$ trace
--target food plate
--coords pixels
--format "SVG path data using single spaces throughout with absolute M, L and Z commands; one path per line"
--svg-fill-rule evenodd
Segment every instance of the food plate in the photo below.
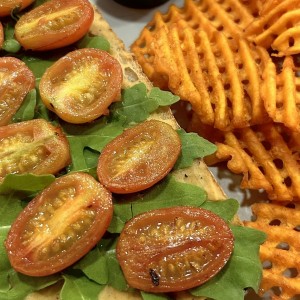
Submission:
M 131 45 L 139 35 L 144 26 L 151 20 L 156 10 L 157 11 L 166 12 L 170 5 L 174 4 L 179 7 L 184 6 L 184 0 L 177 0 L 169 1 L 164 4 L 151 9 L 135 9 L 126 7 L 119 4 L 112 0 L 91 0 L 101 11 L 103 15 L 117 35 L 122 39 L 126 47 L 129 49 Z M 239 201 L 240 205 L 239 215 L 242 220 L 247 220 L 251 219 L 251 212 L 250 205 L 255 202 L 267 199 L 265 193 L 260 191 L 240 190 L 239 185 L 242 177 L 238 175 L 234 175 L 223 166 L 218 166 L 216 167 L 211 167 L 210 169 L 222 187 L 227 196 L 235 199 Z

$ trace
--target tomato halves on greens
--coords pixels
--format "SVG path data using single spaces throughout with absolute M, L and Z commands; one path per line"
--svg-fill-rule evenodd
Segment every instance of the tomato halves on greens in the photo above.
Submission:
M 87 0 L 51 0 L 39 6 L 25 14 L 19 19 L 15 26 L 15 37 L 24 48 L 39 51 L 55 49 L 69 45 L 77 41 L 87 33 L 93 21 L 94 15 L 94 11 L 91 3 Z
M 0 57 L 0 126 L 7 125 L 11 120 L 13 116 L 17 111 L 21 105 L 27 93 L 35 87 L 35 79 L 34 75 L 31 70 L 27 67 L 25 63 L 18 59 L 13 57 Z
M 123 194 L 137 192 L 143 190 L 152 186 L 166 176 L 171 170 L 176 162 L 181 150 L 181 142 L 178 134 L 170 125 L 164 122 L 156 120 L 150 120 L 139 124 L 126 130 L 120 135 L 109 143 L 105 147 L 100 155 L 97 170 L 97 174 L 100 182 L 112 192 Z
M 64 269 L 74 263 L 94 247 L 104 234 L 110 223 L 113 211 L 111 193 L 107 190 L 89 174 L 81 173 L 71 173 L 71 174 L 60 177 L 44 190 L 35 198 L 27 206 L 20 214 L 12 226 L 5 242 L 5 246 L 12 266 L 16 271 L 32 276 L 44 276 L 56 273 Z
M 49 68 L 45 72 L 40 81 L 40 92 L 42 100 L 47 107 L 58 115 L 62 119 L 70 123 L 80 124 L 91 121 L 108 112 L 108 106 L 120 97 L 123 77 L 121 65 L 117 60 L 105 51 L 89 48 L 85 48 L 70 52 L 65 56 L 61 58 Z
M 217 274 L 224 266 L 230 257 L 234 246 L 234 236 L 225 221 L 215 214 L 202 208 L 180 206 L 149 211 L 133 218 L 127 223 L 121 233 L 117 246 L 117 257 L 127 281 L 131 287 L 150 292 L 175 292 L 199 286 Z
M 7 16 L 9 16 L 12 12 L 14 9 L 17 12 L 25 8 L 35 1 L 33 0 L 1 0 L 0 3 L 0 17 Z
M 42 174 L 55 174 L 70 163 L 70 155 L 69 144 L 66 137 L 63 133 L 61 129 L 42 119 L 33 119 L 35 120 L 26 121 L 5 126 L 0 127 L 0 181 L 2 181 L 7 174 L 16 174 L 31 173 L 39 175 Z

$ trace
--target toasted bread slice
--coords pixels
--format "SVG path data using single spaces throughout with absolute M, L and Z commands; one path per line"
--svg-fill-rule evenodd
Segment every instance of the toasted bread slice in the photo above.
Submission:
M 97 9 L 95 15 L 94 22 L 91 27 L 90 32 L 94 35 L 104 36 L 109 41 L 111 48 L 110 52 L 114 57 L 118 59 L 122 66 L 124 75 L 123 88 L 128 88 L 138 83 L 144 83 L 148 89 L 152 89 L 152 84 L 146 76 L 132 54 L 126 49 L 124 44 L 113 31 L 110 26 Z M 205 163 L 201 160 L 195 160 L 192 166 L 188 168 L 179 170 L 173 173 L 177 180 L 183 182 L 193 184 L 201 187 L 207 192 L 209 200 L 224 200 L 226 197 L 224 192 L 211 173 Z M 99 295 L 99 300 L 133 300 L 142 299 L 139 293 L 135 293 L 121 292 L 114 289 L 112 287 L 106 286 Z M 52 300 L 59 299 L 59 294 L 61 287 L 61 283 L 55 285 L 38 292 L 33 293 L 27 296 L 25 300 L 33 300 L 37 299 L 42 300 Z M 157 119 L 168 123 L 175 128 L 180 128 L 170 109 L 168 108 L 164 108 L 151 115 L 151 118 Z M 186 293 L 178 293 L 176 298 L 181 300 L 196 299 L 205 299 L 202 297 L 192 297 Z M 235 222 L 239 223 L 238 217 Z

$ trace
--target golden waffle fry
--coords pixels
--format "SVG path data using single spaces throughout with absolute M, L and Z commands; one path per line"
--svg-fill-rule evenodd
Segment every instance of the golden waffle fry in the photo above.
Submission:
M 227 39 L 224 34 L 214 30 L 209 33 L 203 30 L 192 30 L 185 21 L 181 20 L 170 27 L 163 26 L 157 32 L 156 38 L 151 45 L 151 50 L 156 54 L 152 63 L 156 72 L 160 77 L 168 79 L 168 87 L 171 91 L 192 104 L 193 109 L 200 117 L 202 122 L 222 130 L 229 130 L 235 128 L 242 128 L 250 125 L 267 122 L 268 117 L 262 101 L 260 91 L 261 77 L 264 66 L 270 58 L 267 52 L 261 48 L 255 49 L 251 45 L 241 38 L 238 42 L 233 39 Z
M 252 15 L 252 16 L 256 18 L 259 14 L 262 9 L 263 6 L 266 0 L 240 0 L 240 1 L 243 5 Z
M 276 122 L 282 123 L 289 128 L 295 131 L 300 131 L 300 78 L 296 76 L 296 69 L 292 57 L 290 55 L 284 59 L 281 72 L 277 75 L 276 66 L 272 61 L 268 61 L 265 69 L 263 73 L 262 94 L 265 107 L 270 117 Z
M 267 192 L 269 199 L 280 201 L 300 201 L 300 181 L 299 158 L 300 143 L 298 141 L 300 137 L 299 133 L 291 132 L 282 126 L 271 123 L 237 130 L 233 132 L 224 133 L 224 141 L 221 143 L 217 143 L 218 149 L 215 155 L 220 160 L 228 160 L 227 165 L 230 170 L 234 173 L 243 174 L 243 178 L 241 184 L 241 188 L 246 189 L 263 189 Z
M 299 29 L 300 21 L 300 0 L 267 0 L 261 10 L 259 17 L 248 26 L 245 31 L 245 36 L 256 44 L 265 48 L 271 48 L 276 51 L 278 56 L 286 56 L 296 54 L 300 52 L 300 33 Z
M 260 295 L 269 294 L 268 299 L 296 299 L 300 294 L 300 279 L 299 275 L 300 269 L 300 234 L 299 230 L 300 220 L 300 208 L 299 204 L 284 206 L 276 204 L 262 203 L 257 203 L 252 206 L 253 213 L 256 217 L 256 221 L 248 221 L 244 224 L 249 227 L 264 231 L 267 235 L 267 240 L 260 246 L 260 256 L 263 266 L 263 276 L 260 288 Z
M 184 5 L 181 9 L 172 4 L 167 13 L 163 14 L 159 12 L 156 13 L 153 18 L 142 31 L 138 39 L 132 44 L 131 49 L 146 74 L 153 83 L 161 88 L 168 89 L 168 79 L 156 73 L 155 67 L 153 65 L 153 61 L 156 54 L 151 47 L 151 43 L 155 40 L 155 36 L 158 30 L 163 26 L 168 27 L 180 20 L 184 20 L 191 29 L 196 30 L 200 29 L 205 31 L 210 35 L 212 31 L 217 30 L 223 33 L 229 39 L 234 38 L 238 41 L 243 34 L 243 30 L 253 21 L 253 17 L 245 7 L 237 0 L 228 0 L 216 1 L 204 0 L 200 1 L 186 0 Z

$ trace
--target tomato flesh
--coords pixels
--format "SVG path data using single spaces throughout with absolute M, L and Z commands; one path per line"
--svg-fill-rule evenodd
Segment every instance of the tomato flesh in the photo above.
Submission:
M 146 121 L 126 130 L 122 134 L 106 145 L 99 157 L 97 172 L 99 181 L 111 191 L 115 193 L 125 194 L 140 191 L 150 187 L 159 181 L 169 173 L 176 162 L 181 150 L 181 141 L 176 131 L 168 124 L 164 122 L 155 120 Z
M 16 38 L 25 49 L 29 49 L 39 51 L 51 50 L 69 45 L 77 41 L 87 33 L 93 21 L 94 11 L 91 3 L 87 0 L 71 0 L 67 1 L 53 0 L 43 4 L 23 15 L 16 24 L 15 29 L 15 34 Z
M 11 120 L 13 116 L 17 111 L 21 105 L 27 93 L 35 87 L 35 79 L 34 75 L 31 70 L 27 67 L 25 63 L 18 59 L 13 57 L 0 57 L 0 126 L 7 125 Z
M 181 206 L 154 210 L 138 215 L 127 223 L 121 233 L 117 246 L 117 257 L 127 281 L 131 287 L 150 292 L 175 292 L 199 286 L 217 274 L 224 266 L 230 257 L 233 250 L 234 238 L 232 233 L 226 222 L 215 214 L 207 210 L 199 208 Z
M 2 181 L 7 174 L 16 174 L 31 173 L 39 175 L 42 174 L 55 174 L 70 163 L 70 154 L 69 145 L 67 140 L 61 129 L 42 119 L 34 119 L 34 120 L 22 122 L 0 127 L 0 181 Z
M 73 51 L 60 59 L 46 71 L 41 80 L 40 85 L 40 92 L 42 100 L 46 106 L 64 120 L 71 123 L 85 123 L 94 120 L 107 112 L 110 104 L 118 99 L 120 95 L 123 77 L 120 63 L 108 53 L 104 51 L 96 49 L 87 48 Z
M 16 9 L 19 11 L 22 10 L 35 1 L 33 0 L 1 0 L 0 7 L 0 17 L 9 16 L 15 8 Z
M 60 177 L 33 199 L 21 213 L 13 224 L 6 240 L 5 245 L 12 267 L 17 271 L 30 276 L 44 276 L 56 273 L 62 270 L 75 262 L 92 249 L 101 238 L 110 224 L 113 210 L 111 194 L 98 182 L 91 175 L 79 172 L 73 173 Z

